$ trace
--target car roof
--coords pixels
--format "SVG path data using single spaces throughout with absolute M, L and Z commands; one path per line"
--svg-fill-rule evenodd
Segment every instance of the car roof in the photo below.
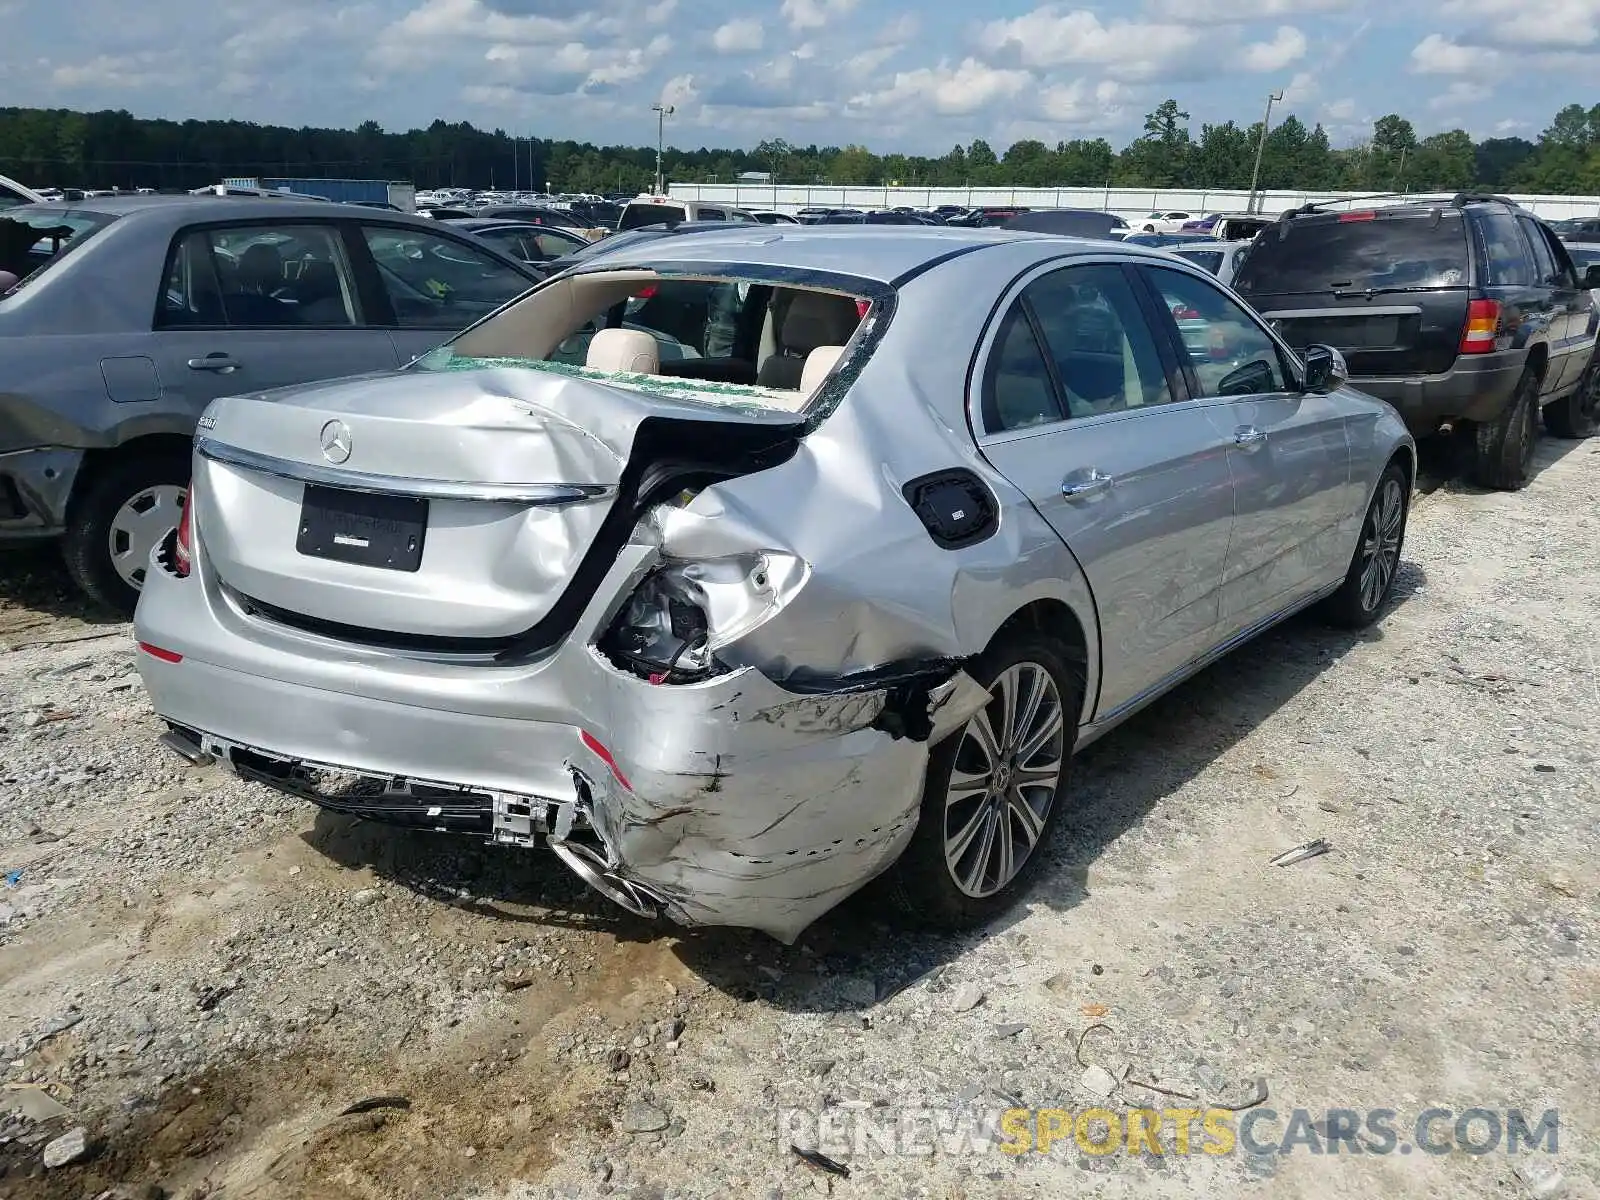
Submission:
M 283 219 L 324 219 L 339 217 L 409 224 L 437 230 L 439 223 L 428 218 L 390 210 L 327 202 L 242 196 L 219 197 L 214 195 L 191 196 L 127 195 L 25 206 L 32 213 L 86 213 L 175 225 L 199 221 Z
M 597 255 L 590 270 L 649 268 L 665 263 L 687 266 L 745 265 L 849 275 L 890 284 L 950 257 L 996 245 L 1029 242 L 1044 243 L 1056 252 L 1137 256 L 1170 262 L 1170 257 L 1146 248 L 1101 240 L 989 228 L 977 229 L 908 225 L 778 227 L 727 223 L 727 233 L 706 232 L 689 239 L 655 238 L 619 248 L 612 254 Z

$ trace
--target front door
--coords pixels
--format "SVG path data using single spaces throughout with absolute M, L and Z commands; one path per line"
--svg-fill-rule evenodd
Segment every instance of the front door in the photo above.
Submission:
M 1233 490 L 1227 458 L 1227 402 L 1183 399 L 1173 390 L 1175 359 L 1161 351 L 1131 277 L 1118 263 L 1048 269 L 1023 286 L 1000 319 L 980 376 L 981 450 L 1051 524 L 1078 560 L 1092 590 L 1101 626 L 1102 672 L 1097 719 L 1115 713 L 1200 656 L 1212 645 L 1219 614 L 1219 594 L 1232 521 Z
M 152 339 L 164 398 L 180 402 L 196 419 L 210 401 L 220 396 L 395 368 L 399 361 L 387 329 L 364 314 L 336 226 L 302 222 L 259 222 L 190 229 L 176 240 L 169 258 Z
M 1235 519 L 1223 580 L 1220 633 L 1227 638 L 1274 614 L 1343 573 L 1356 540 L 1352 519 L 1363 511 L 1362 498 L 1353 495 L 1347 429 L 1338 401 L 1331 396 L 1300 393 L 1293 364 L 1257 319 L 1207 278 L 1170 268 L 1140 267 L 1166 311 L 1172 313 L 1172 338 L 1182 347 L 1190 394 L 1224 401 L 1231 416 L 1228 455 L 1235 486 Z

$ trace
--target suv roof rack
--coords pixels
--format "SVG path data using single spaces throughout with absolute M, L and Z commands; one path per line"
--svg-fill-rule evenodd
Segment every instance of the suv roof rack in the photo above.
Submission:
M 1516 201 L 1508 196 L 1485 192 L 1463 191 L 1455 194 L 1450 201 L 1454 207 L 1463 207 L 1467 204 L 1489 202 L 1501 203 L 1514 208 L 1521 207 Z

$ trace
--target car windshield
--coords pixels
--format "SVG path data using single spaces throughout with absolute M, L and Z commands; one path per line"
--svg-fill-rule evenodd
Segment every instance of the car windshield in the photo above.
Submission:
M 618 230 L 628 230 L 642 226 L 660 224 L 676 224 L 687 218 L 683 206 L 668 204 L 630 203 L 622 215 L 618 223 Z
M 71 209 L 47 209 L 32 205 L 7 211 L 0 218 L 0 269 L 18 277 L 18 282 L 6 294 L 37 276 L 49 266 L 61 260 L 115 220 L 114 216 Z
M 1219 250 L 1190 250 L 1186 249 L 1174 251 L 1179 255 L 1199 265 L 1214 274 L 1218 273 L 1223 261 L 1223 253 Z
M 1269 294 L 1461 286 L 1467 282 L 1468 250 L 1464 221 L 1459 211 L 1432 210 L 1394 214 L 1360 212 L 1288 220 L 1259 235 L 1234 284 L 1241 292 Z

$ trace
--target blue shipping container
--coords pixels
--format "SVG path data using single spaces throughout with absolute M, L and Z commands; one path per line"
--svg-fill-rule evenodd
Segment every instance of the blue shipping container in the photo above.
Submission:
M 358 201 L 383 204 L 389 202 L 389 185 L 387 181 L 374 180 L 289 178 L 261 178 L 258 185 L 262 189 L 287 191 L 308 195 L 322 196 L 332 201 L 349 203 Z

